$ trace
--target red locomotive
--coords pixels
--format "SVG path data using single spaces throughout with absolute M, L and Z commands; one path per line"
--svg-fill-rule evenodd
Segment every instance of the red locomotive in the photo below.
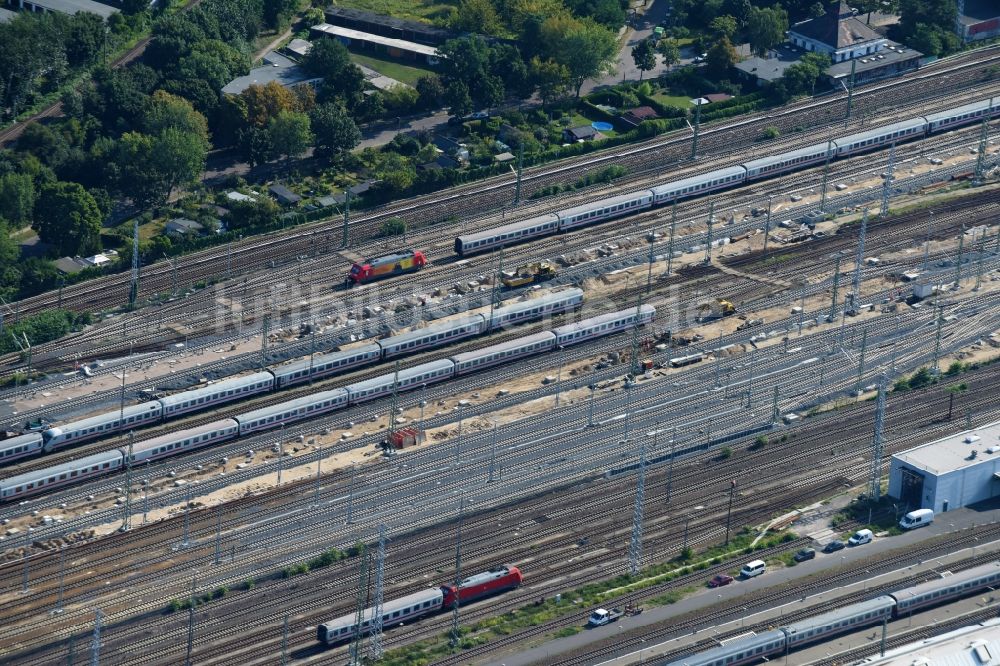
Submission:
M 504 565 L 469 577 L 461 581 L 457 589 L 457 597 L 460 605 L 472 602 L 491 595 L 517 588 L 521 584 L 523 577 L 519 569 L 509 565 Z M 456 597 L 456 587 L 451 585 L 441 587 L 444 597 L 441 609 L 447 609 L 453 607 Z
M 379 278 L 418 271 L 426 265 L 426 257 L 422 252 L 414 250 L 405 250 L 400 252 L 376 258 L 368 259 L 361 263 L 354 263 L 346 280 L 348 285 L 362 284 Z

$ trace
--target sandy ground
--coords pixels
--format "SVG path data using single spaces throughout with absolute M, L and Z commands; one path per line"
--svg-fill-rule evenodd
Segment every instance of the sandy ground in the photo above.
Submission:
M 146 519 L 152 522 L 183 511 L 183 503 L 161 508 L 155 500 L 159 490 L 192 482 L 192 506 L 211 506 L 249 494 L 263 492 L 277 485 L 277 471 L 204 496 L 198 495 L 197 480 L 231 472 L 248 465 L 273 465 L 278 454 L 271 447 L 248 456 L 178 473 L 177 477 L 152 480 L 148 489 L 153 507 Z M 619 388 L 626 368 L 628 343 L 623 342 L 617 359 L 605 357 L 572 363 L 561 369 L 546 367 L 498 387 L 455 395 L 424 407 L 425 416 L 441 415 L 509 393 L 523 393 L 560 378 L 565 383 L 591 371 L 593 362 L 622 363 L 623 375 L 598 387 L 603 393 Z M 282 483 L 315 476 L 315 465 L 295 465 L 295 456 L 361 436 L 388 431 L 389 414 L 382 414 L 365 423 L 349 423 L 305 437 L 302 442 L 286 442 Z M 140 371 L 146 377 L 191 370 L 206 362 L 206 353 L 222 358 L 259 349 L 259 336 L 250 336 L 232 347 L 184 352 L 164 362 L 152 361 L 126 374 L 126 382 Z M 463 433 L 492 429 L 494 423 L 505 424 L 556 408 L 556 396 L 548 396 L 462 422 Z M 631 280 L 645 280 L 648 268 L 644 265 L 588 279 L 582 284 L 590 300 L 619 291 Z M 323 475 L 357 464 L 377 464 L 383 457 L 373 446 L 325 456 L 322 465 Z M 734 316 L 697 326 L 677 335 L 702 336 L 696 347 L 712 347 L 712 339 L 735 330 L 742 320 Z M 73 395 L 61 396 L 40 395 L 30 398 L 42 404 L 118 387 L 122 374 L 84 381 L 67 391 Z M 791 306 L 801 305 L 794 289 L 788 293 L 788 303 L 767 310 L 742 312 L 747 318 L 765 321 L 747 332 L 751 335 L 770 331 L 766 322 L 786 317 Z M 47 514 L 50 520 L 64 519 L 124 501 L 118 494 L 96 497 L 82 506 L 54 509 Z M 7 525 L 7 557 L 17 556 L 25 526 L 40 524 L 44 518 L 39 514 Z M 415 425 L 420 420 L 419 395 L 406 399 L 411 406 L 398 413 L 396 427 Z M 458 423 L 428 431 L 421 447 L 448 441 L 458 435 Z M 976 345 L 953 356 L 968 361 L 997 355 L 989 345 Z M 558 405 L 571 405 L 590 396 L 586 387 L 559 393 Z M 114 523 L 65 538 L 62 542 L 89 538 L 114 531 L 120 523 Z M 746 253 L 755 237 L 715 250 L 714 255 Z M 822 310 L 829 302 L 829 295 L 819 294 L 806 298 L 805 311 Z M 884 278 L 865 281 L 861 293 L 866 296 L 891 286 Z M 685 369 L 656 369 L 639 381 L 654 381 L 680 373 Z M 674 267 L 701 262 L 704 254 L 697 252 L 674 258 Z M 132 497 L 133 525 L 141 524 L 142 497 L 139 491 Z M 988 274 L 979 293 L 1000 290 L 1000 277 Z M 973 295 L 974 278 L 968 278 L 960 292 L 948 292 L 958 297 Z M 840 321 L 806 326 L 808 332 L 822 331 L 840 326 Z M 958 239 L 932 243 L 931 250 L 956 248 Z M 759 348 L 781 343 L 782 335 L 756 341 Z M 872 311 L 860 313 L 856 320 L 882 316 L 876 303 Z M 653 275 L 662 274 L 666 268 L 665 258 L 654 265 Z M 832 228 L 858 216 L 846 216 L 827 224 Z M 799 333 L 793 329 L 786 334 L 792 346 Z M 538 297 L 549 290 L 533 290 L 526 298 Z M 730 356 L 745 352 L 745 345 L 731 350 Z M 923 247 L 895 254 L 911 256 Z M 974 267 L 964 269 L 965 276 L 974 276 Z M 55 542 L 36 545 L 47 548 L 59 546 Z
M 101 393 L 120 391 L 122 384 L 122 374 L 124 370 L 126 387 L 136 382 L 178 374 L 195 374 L 202 365 L 258 352 L 261 346 L 259 332 L 224 346 L 193 348 L 175 353 L 166 358 L 149 360 L 138 359 L 136 363 L 126 361 L 121 364 L 123 370 L 87 379 L 78 373 L 66 373 L 67 377 L 75 375 L 80 377 L 80 382 L 61 388 L 24 392 L 18 395 L 13 405 L 15 415 L 21 411 L 48 407 L 58 409 L 62 405 L 70 406 L 73 401 Z M 298 332 L 296 328 L 271 331 L 268 337 L 268 346 L 273 347 L 298 340 Z M 489 311 L 489 306 L 443 317 L 433 322 L 423 322 L 417 326 L 401 329 L 399 333 L 418 329 L 429 325 Z M 527 292 L 525 297 L 504 301 L 508 305 L 539 297 L 552 291 L 546 288 Z M 78 419 L 107 411 L 107 407 L 100 407 L 85 413 L 73 413 L 71 418 Z M 372 342 L 367 339 L 340 345 L 343 350 Z M 441 300 L 425 296 L 429 305 L 441 305 Z M 253 372 L 249 370 L 245 373 L 236 373 L 233 377 Z M 325 333 L 328 329 L 321 329 L 317 333 Z

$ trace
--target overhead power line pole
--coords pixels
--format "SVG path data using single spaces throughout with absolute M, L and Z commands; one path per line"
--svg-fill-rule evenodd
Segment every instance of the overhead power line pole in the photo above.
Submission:
M 864 256 L 867 226 L 868 216 L 868 208 L 865 208 L 862 216 L 858 239 L 858 244 L 856 260 L 852 284 L 851 302 L 849 307 L 849 311 L 856 314 L 860 306 L 860 297 L 861 271 L 864 260 Z
M 384 587 L 384 571 L 386 551 L 386 544 L 385 525 L 380 523 L 378 547 L 376 556 L 375 579 L 375 593 L 369 650 L 371 658 L 376 661 L 380 660 L 384 657 L 383 636 L 383 609 Z
M 874 428 L 874 433 L 872 443 L 872 465 L 870 473 L 869 490 L 870 499 L 874 502 L 879 502 L 881 487 L 880 488 L 883 450 L 884 446 L 883 441 L 884 419 L 886 396 L 886 378 L 884 374 L 879 377 Z
M 640 456 L 633 512 L 633 525 L 629 551 L 629 559 L 630 575 L 635 576 L 639 573 L 641 566 L 644 499 L 644 492 L 646 465 L 646 437 L 640 437 Z
M 457 592 L 462 580 L 461 577 L 461 558 L 462 530 L 464 518 L 464 492 L 460 498 L 455 551 L 455 581 L 454 585 L 456 590 L 452 612 L 452 626 L 450 640 L 450 645 L 455 648 L 458 644 L 460 639 L 460 603 L 459 596 Z
M 131 276 L 129 296 L 129 310 L 134 309 L 137 301 L 139 286 L 139 220 L 137 217 L 134 222 L 131 270 Z

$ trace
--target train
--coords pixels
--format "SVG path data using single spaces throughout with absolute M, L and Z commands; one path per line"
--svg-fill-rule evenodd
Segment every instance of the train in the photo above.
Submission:
M 369 259 L 353 264 L 345 280 L 346 286 L 351 286 L 368 283 L 381 278 L 420 271 L 427 263 L 426 257 L 422 252 L 408 249 L 385 256 Z
M 825 162 L 829 159 L 837 159 L 925 136 L 1000 115 L 1000 98 L 970 103 L 945 111 L 898 122 L 893 124 L 787 152 L 746 162 L 623 195 L 619 195 L 487 230 L 461 235 L 454 239 L 454 252 L 460 256 L 468 256 L 633 213 L 711 192 L 736 186 Z
M 422 364 L 332 390 L 322 391 L 199 426 L 165 434 L 133 444 L 131 448 L 123 446 L 68 462 L 0 480 L 0 503 L 19 500 L 62 486 L 70 485 L 132 465 L 176 455 L 191 450 L 304 420 L 397 392 L 417 389 L 427 385 L 478 371 L 488 367 L 594 339 L 653 322 L 656 312 L 655 306 L 644 306 L 603 314 L 538 333 Z M 267 390 L 278 380 L 273 373 L 263 372 L 178 394 L 156 402 L 162 414 L 180 413 L 189 408 L 199 408 Z M 93 428 L 106 434 L 120 430 L 121 417 L 118 411 L 56 428 L 49 435 L 49 442 L 62 435 L 77 432 L 78 424 L 84 424 L 88 436 Z M 583 294 L 573 290 L 562 302 L 569 307 Z M 437 335 L 441 341 L 452 340 L 446 327 L 438 327 Z M 147 414 L 143 403 L 130 419 Z M 105 418 L 106 430 L 92 423 Z M 212 396 L 219 397 L 215 402 L 199 402 Z M 253 391 L 240 392 L 239 387 L 253 387 Z M 35 450 L 40 453 L 47 442 L 40 449 L 35 441 Z M 387 348 L 396 348 L 396 343 L 388 343 Z M 167 412 L 168 406 L 179 411 Z M 431 331 L 432 326 L 418 332 Z
M 665 666 L 736 666 L 759 663 L 769 657 L 784 654 L 788 651 L 853 630 L 906 616 L 917 611 L 994 587 L 1000 582 L 1000 561 L 995 561 L 934 580 L 922 583 L 770 630 L 717 647 L 668 662 Z
M 460 605 L 518 588 L 524 579 L 518 567 L 504 565 L 462 580 L 458 585 L 443 585 L 407 595 L 383 604 L 382 619 L 384 629 L 428 615 L 451 610 L 456 602 Z M 376 609 L 369 607 L 362 612 L 360 626 L 356 612 L 319 625 L 317 629 L 317 640 L 325 645 L 333 645 L 351 640 L 357 634 L 370 632 Z
M 162 422 L 181 415 L 257 394 L 285 389 L 290 386 L 341 373 L 363 366 L 397 358 L 454 341 L 495 331 L 510 326 L 578 309 L 583 305 L 583 291 L 576 287 L 494 309 L 491 316 L 479 314 L 422 328 L 342 351 L 303 358 L 290 363 L 271 367 L 261 372 L 219 382 L 101 414 L 47 429 L 40 433 L 27 433 L 0 442 L 0 465 L 99 438 L 122 431 Z

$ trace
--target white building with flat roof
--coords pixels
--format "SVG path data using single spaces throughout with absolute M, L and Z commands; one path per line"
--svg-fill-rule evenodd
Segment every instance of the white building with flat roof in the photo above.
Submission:
M 1000 495 L 1000 421 L 979 428 L 958 433 L 893 455 L 890 463 L 888 495 L 903 502 L 907 510 L 928 508 L 938 512 L 946 511 L 991 499 Z
M 962 628 L 887 651 L 884 656 L 872 656 L 860 663 L 882 666 L 912 666 L 916 665 L 935 666 L 988 666 L 1000 663 L 1000 619 L 993 619 L 980 623 Z

